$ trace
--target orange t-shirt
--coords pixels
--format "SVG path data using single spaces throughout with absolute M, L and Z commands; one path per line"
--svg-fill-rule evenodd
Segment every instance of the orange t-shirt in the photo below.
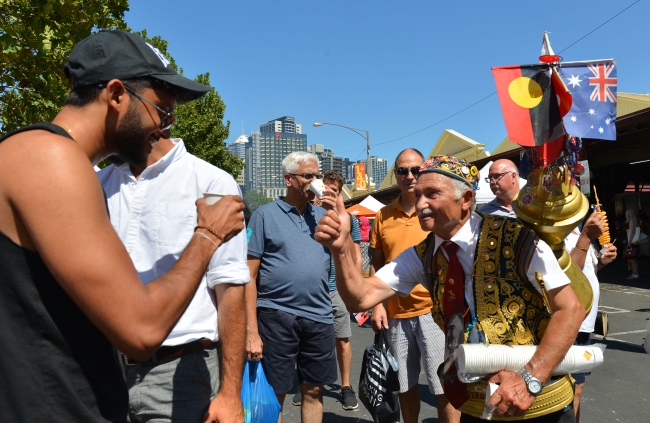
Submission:
M 428 233 L 422 230 L 415 210 L 409 215 L 401 205 L 401 194 L 396 200 L 384 207 L 377 214 L 373 226 L 369 246 L 374 249 L 379 249 L 383 251 L 386 263 L 391 262 L 405 250 L 416 245 L 425 239 Z M 430 312 L 433 306 L 430 294 L 424 286 L 418 284 L 408 296 L 403 297 L 399 296 L 386 301 L 386 309 L 388 318 L 408 318 L 423 315 Z

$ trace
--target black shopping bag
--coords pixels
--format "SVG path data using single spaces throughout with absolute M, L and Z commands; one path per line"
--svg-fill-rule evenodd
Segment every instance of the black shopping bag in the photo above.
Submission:
M 386 331 L 383 327 L 375 337 L 374 344 L 368 347 L 364 353 L 359 384 L 359 398 L 371 414 L 375 423 L 395 423 L 400 421 L 400 412 L 398 396 L 399 392 L 399 383 L 397 374 L 398 366 L 389 345 Z

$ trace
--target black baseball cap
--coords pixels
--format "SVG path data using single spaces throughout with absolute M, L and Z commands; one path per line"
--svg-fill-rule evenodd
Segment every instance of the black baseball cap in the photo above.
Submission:
M 82 40 L 73 48 L 69 58 L 64 67 L 65 74 L 71 83 L 73 88 L 105 83 L 113 79 L 136 79 L 149 77 L 159 80 L 175 88 L 175 92 L 178 96 L 177 101 L 189 101 L 197 99 L 210 91 L 210 87 L 193 81 L 178 74 L 164 55 L 156 48 L 140 36 L 128 32 L 117 30 L 99 32 Z

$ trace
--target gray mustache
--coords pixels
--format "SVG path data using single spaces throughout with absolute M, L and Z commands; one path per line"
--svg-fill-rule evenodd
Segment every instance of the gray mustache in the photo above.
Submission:
M 430 208 L 426 208 L 418 212 L 418 215 L 419 217 L 426 216 L 433 214 L 433 210 Z

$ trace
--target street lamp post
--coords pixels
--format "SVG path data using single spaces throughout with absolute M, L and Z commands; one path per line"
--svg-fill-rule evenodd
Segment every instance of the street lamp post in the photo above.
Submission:
M 319 127 L 323 125 L 329 125 L 342 127 L 352 131 L 362 137 L 366 140 L 367 160 L 367 170 L 366 168 L 368 178 L 367 185 L 368 194 L 370 194 L 370 190 L 371 170 L 370 151 L 369 134 L 369 130 L 363 130 L 350 127 L 334 123 L 321 122 L 317 122 L 312 125 L 315 127 Z M 361 133 L 365 131 L 365 136 Z

